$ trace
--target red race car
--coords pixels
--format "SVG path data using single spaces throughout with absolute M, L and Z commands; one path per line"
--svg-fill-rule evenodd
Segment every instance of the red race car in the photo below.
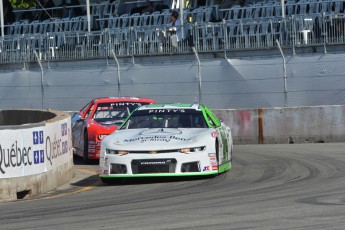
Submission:
M 79 112 L 74 114 L 72 118 L 72 134 L 73 146 L 75 150 L 74 153 L 83 157 L 84 162 L 86 162 L 90 159 L 99 159 L 101 142 L 105 137 L 115 131 L 129 115 L 133 110 L 142 105 L 153 104 L 157 103 L 154 100 L 146 98 L 126 97 L 107 97 L 103 98 L 94 99 L 82 108 Z

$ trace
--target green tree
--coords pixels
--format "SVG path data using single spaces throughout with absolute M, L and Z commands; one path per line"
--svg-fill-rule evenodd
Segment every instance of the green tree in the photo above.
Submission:
M 14 9 L 15 8 L 28 8 L 33 7 L 37 5 L 37 1 L 35 0 L 9 0 L 11 3 Z

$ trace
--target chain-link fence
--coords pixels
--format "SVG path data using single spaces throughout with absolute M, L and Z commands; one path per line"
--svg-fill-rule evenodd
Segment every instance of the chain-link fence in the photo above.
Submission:
M 83 60 L 72 62 L 42 62 L 42 70 L 37 64 L 31 63 L 23 69 L 21 65 L 12 65 L 3 66 L 0 81 L 0 107 L 5 108 L 51 108 L 63 110 L 76 110 L 92 98 L 107 96 L 137 96 L 153 98 L 159 102 L 182 102 L 191 103 L 200 101 L 214 109 L 245 108 L 258 108 L 327 105 L 337 105 L 345 103 L 345 71 L 344 67 L 345 55 L 341 53 L 331 54 L 290 55 L 285 57 L 286 78 L 284 72 L 284 63 L 280 56 L 262 58 L 214 58 L 210 55 L 199 53 L 198 54 L 181 56 L 177 55 L 128 59 L 119 57 L 117 63 L 113 58 L 94 60 Z

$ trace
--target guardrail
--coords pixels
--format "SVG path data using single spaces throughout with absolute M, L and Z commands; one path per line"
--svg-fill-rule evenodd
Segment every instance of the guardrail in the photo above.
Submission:
M 331 14 L 327 15 L 313 14 L 306 16 L 290 17 L 285 19 L 277 18 L 258 20 L 238 20 L 215 23 L 187 24 L 173 33 L 165 26 L 151 26 L 116 28 L 90 32 L 81 31 L 57 32 L 38 34 L 21 34 L 6 36 L 0 39 L 0 63 L 17 63 L 37 61 L 34 51 L 38 53 L 41 61 L 50 61 L 103 58 L 112 55 L 113 50 L 118 57 L 145 55 L 158 55 L 192 53 L 192 46 L 199 52 L 240 51 L 245 50 L 278 49 L 275 40 L 279 40 L 282 48 L 288 48 L 318 46 L 323 46 L 325 50 L 328 45 L 344 44 L 345 14 Z M 179 36 L 183 37 L 180 42 L 175 39 Z

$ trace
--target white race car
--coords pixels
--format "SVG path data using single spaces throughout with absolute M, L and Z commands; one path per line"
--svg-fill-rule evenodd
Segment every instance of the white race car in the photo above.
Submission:
M 100 155 L 100 178 L 105 183 L 112 183 L 121 178 L 146 177 L 183 176 L 196 176 L 215 175 L 227 171 L 231 168 L 233 145 L 231 130 L 220 121 L 209 108 L 203 105 L 195 104 L 154 104 L 140 107 L 134 111 L 118 130 L 109 135 L 102 141 Z

